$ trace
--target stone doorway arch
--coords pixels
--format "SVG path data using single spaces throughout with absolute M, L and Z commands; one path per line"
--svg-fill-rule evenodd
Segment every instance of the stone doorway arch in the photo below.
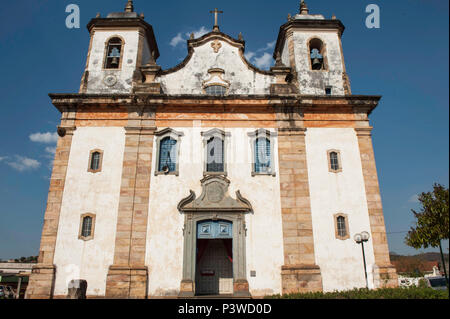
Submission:
M 179 298 L 195 297 L 196 254 L 197 234 L 197 226 L 199 222 L 210 220 L 214 221 L 223 220 L 232 223 L 233 275 L 233 296 L 242 297 L 250 297 L 249 288 L 246 273 L 246 237 L 245 214 L 254 212 L 248 200 L 242 197 L 239 191 L 236 192 L 236 199 L 231 198 L 228 193 L 228 189 L 230 182 L 228 179 L 222 176 L 208 176 L 201 180 L 202 188 L 202 195 L 197 199 L 195 193 L 191 190 L 189 196 L 181 201 L 178 206 L 178 210 L 185 215 L 185 223 L 183 231 L 184 237 L 183 268 L 183 278 L 181 282 Z

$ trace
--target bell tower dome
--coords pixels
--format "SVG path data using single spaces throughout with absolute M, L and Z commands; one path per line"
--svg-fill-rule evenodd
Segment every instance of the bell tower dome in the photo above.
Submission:
M 108 14 L 106 18 L 102 18 L 99 13 L 96 18 L 92 19 L 87 26 L 91 36 L 86 66 L 82 79 L 80 87 L 80 93 L 127 93 L 131 92 L 134 78 L 140 74 L 139 70 L 141 66 L 146 64 L 150 59 L 156 60 L 159 56 L 159 52 L 152 26 L 145 21 L 143 13 L 139 15 L 134 10 L 134 5 L 132 0 L 128 0 L 123 12 L 117 12 Z

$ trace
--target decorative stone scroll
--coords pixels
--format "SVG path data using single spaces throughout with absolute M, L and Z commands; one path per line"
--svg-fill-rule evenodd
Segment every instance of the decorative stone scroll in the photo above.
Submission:
M 220 176 L 208 176 L 201 180 L 202 186 L 202 195 L 197 200 L 195 193 L 191 190 L 189 196 L 179 202 L 178 210 L 183 213 L 208 212 L 216 211 L 225 212 L 239 212 L 243 213 L 248 212 L 253 212 L 252 206 L 248 200 L 242 197 L 239 190 L 236 194 L 237 199 L 231 198 L 228 193 L 228 189 L 230 182 L 227 178 Z

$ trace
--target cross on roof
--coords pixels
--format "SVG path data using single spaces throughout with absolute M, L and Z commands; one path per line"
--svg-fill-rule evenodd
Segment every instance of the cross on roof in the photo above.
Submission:
M 210 13 L 214 13 L 215 15 L 215 23 L 213 29 L 213 31 L 219 31 L 218 20 L 218 15 L 219 13 L 223 13 L 223 11 L 219 11 L 216 7 L 214 11 L 210 11 Z

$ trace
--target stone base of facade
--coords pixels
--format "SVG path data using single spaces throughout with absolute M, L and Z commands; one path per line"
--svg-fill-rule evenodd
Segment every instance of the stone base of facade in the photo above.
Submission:
M 398 287 L 398 278 L 396 270 L 394 266 L 392 265 L 385 265 L 381 266 L 375 265 L 373 268 L 373 272 L 374 284 L 375 288 L 394 288 Z
M 191 280 L 182 280 L 180 286 L 180 292 L 178 296 L 178 298 L 190 298 L 195 296 L 195 283 Z
M 282 280 L 282 293 L 285 294 L 299 293 L 312 292 L 318 292 L 323 291 L 322 279 L 320 267 L 316 265 L 283 265 L 281 274 Z
M 251 297 L 251 295 L 249 291 L 249 284 L 247 280 L 243 279 L 237 279 L 239 280 L 235 280 L 233 284 L 234 291 L 233 296 L 238 297 Z
M 105 297 L 109 299 L 147 299 L 148 268 L 146 266 L 132 267 L 128 266 L 112 265 L 109 269 L 106 284 L 106 293 Z
M 53 294 L 55 279 L 56 267 L 53 265 L 38 264 L 33 267 L 32 272 L 29 279 L 29 283 L 26 291 L 25 298 L 28 299 L 49 299 L 53 298 Z
M 247 280 L 243 279 L 239 279 L 234 281 L 233 286 L 233 297 L 244 298 L 251 297 L 249 290 L 249 285 Z M 195 283 L 191 280 L 182 280 L 180 286 L 180 292 L 177 298 L 195 298 Z

